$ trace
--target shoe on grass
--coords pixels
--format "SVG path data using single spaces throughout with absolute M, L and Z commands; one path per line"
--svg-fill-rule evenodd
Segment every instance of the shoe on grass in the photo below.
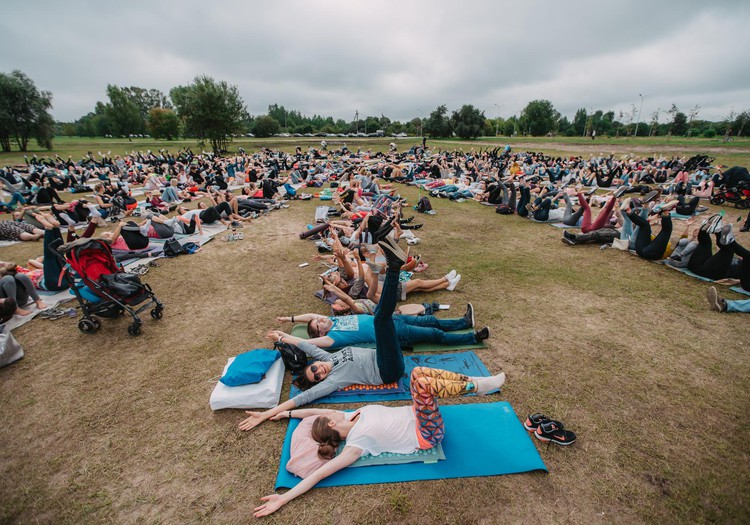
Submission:
M 551 421 L 546 415 L 539 413 L 534 413 L 536 414 L 529 415 L 523 425 L 526 430 L 531 432 L 535 432 L 540 425 L 544 422 Z
M 572 246 L 576 245 L 576 241 L 566 236 L 565 236 L 561 238 L 561 241 L 566 244 Z
M 720 297 L 719 297 L 717 289 L 713 286 L 710 286 L 707 291 L 707 299 L 710 309 L 717 312 L 725 312 L 727 308 L 726 301 Z
M 447 288 L 448 291 L 454 291 L 457 285 L 460 281 L 461 280 L 461 276 L 462 275 L 458 274 L 451 280 L 449 280 L 449 285 Z
M 472 303 L 468 303 L 466 311 L 463 317 L 465 319 L 467 327 L 472 328 L 475 326 L 474 311 Z
M 444 276 L 446 280 L 450 281 L 456 277 L 457 273 L 455 270 L 451 270 L 449 273 Z
M 490 336 L 490 332 L 489 327 L 486 326 L 474 332 L 475 340 L 478 343 L 483 341 L 489 338 Z
M 565 430 L 562 422 L 550 420 L 541 423 L 534 433 L 536 438 L 543 442 L 551 442 L 563 446 L 567 446 L 573 444 L 576 439 L 576 435 L 571 431 Z

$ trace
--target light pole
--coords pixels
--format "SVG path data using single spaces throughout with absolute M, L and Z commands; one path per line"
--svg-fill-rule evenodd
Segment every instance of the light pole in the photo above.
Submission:
M 418 113 L 420 122 L 420 138 L 423 137 L 423 124 L 422 111 L 419 107 L 418 109 Z
M 496 122 L 496 134 L 495 136 L 497 137 L 499 133 L 499 127 L 500 111 L 503 106 L 504 108 L 504 105 L 493 104 L 498 108 L 498 116 Z
M 640 100 L 641 98 L 641 103 L 639 109 L 638 115 L 638 119 L 636 123 L 636 126 L 634 135 L 637 139 L 637 135 L 638 127 L 641 115 L 644 98 L 643 94 L 639 94 Z

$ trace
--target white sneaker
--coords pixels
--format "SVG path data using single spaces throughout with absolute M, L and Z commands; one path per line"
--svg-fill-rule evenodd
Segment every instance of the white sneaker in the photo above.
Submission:
M 416 237 L 412 237 L 414 238 L 407 239 L 407 244 L 410 245 L 415 245 L 420 243 L 421 241 L 422 240 Z
M 446 280 L 450 281 L 456 277 L 457 273 L 455 270 L 451 270 L 448 274 L 445 275 Z
M 447 289 L 449 291 L 454 291 L 455 288 L 460 281 L 461 279 L 461 275 L 459 274 L 457 275 L 456 275 L 454 279 L 450 280 L 449 281 L 449 285 Z

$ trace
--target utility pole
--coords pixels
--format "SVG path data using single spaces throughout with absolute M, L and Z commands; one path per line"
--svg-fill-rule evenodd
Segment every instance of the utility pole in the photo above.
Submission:
M 644 95 L 640 94 L 639 95 L 639 96 L 641 100 L 640 106 L 638 114 L 638 118 L 636 124 L 634 135 L 634 137 L 638 137 L 637 136 L 638 127 L 641 115 L 643 105 Z
M 497 137 L 499 133 L 499 127 L 500 111 L 501 109 L 504 105 L 493 104 L 498 108 L 498 116 L 496 122 L 496 132 L 495 136 Z

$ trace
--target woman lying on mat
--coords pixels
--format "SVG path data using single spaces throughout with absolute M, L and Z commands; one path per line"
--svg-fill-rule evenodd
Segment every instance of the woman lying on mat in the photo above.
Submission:
M 277 331 L 270 331 L 267 336 L 271 340 L 284 342 L 296 345 L 311 358 L 315 360 L 294 382 L 303 392 L 272 409 L 262 412 L 246 412 L 249 416 L 238 425 L 241 430 L 250 430 L 264 421 L 285 412 L 316 400 L 340 389 L 354 384 L 375 385 L 387 384 L 400 380 L 404 371 L 404 363 L 400 344 L 394 344 L 381 336 L 384 331 L 382 325 L 387 323 L 389 328 L 394 332 L 392 315 L 396 305 L 398 280 L 402 259 L 392 256 L 388 250 L 398 249 L 399 256 L 404 253 L 389 240 L 381 242 L 381 247 L 387 245 L 388 268 L 381 298 L 373 316 L 368 316 L 374 324 L 376 349 L 371 349 L 347 346 L 337 353 L 326 352 L 309 341 Z M 470 304 L 465 315 L 468 324 L 473 324 L 473 310 Z
M 689 260 L 687 269 L 698 275 L 715 280 L 727 278 L 739 279 L 742 289 L 750 291 L 750 251 L 736 242 L 731 223 L 722 225 L 722 216 L 717 214 L 706 220 L 699 230 L 697 238 L 698 245 Z M 718 250 L 716 253 L 712 253 L 711 233 L 715 233 Z
M 378 405 L 369 405 L 351 413 L 321 409 L 289 410 L 275 414 L 274 420 L 290 417 L 300 418 L 318 416 L 312 427 L 312 437 L 319 443 L 318 456 L 332 460 L 319 468 L 290 491 L 282 495 L 274 494 L 261 498 L 265 503 L 254 509 L 254 517 L 260 517 L 273 513 L 286 503 L 309 490 L 319 481 L 350 465 L 364 454 L 378 455 L 385 452 L 407 454 L 420 449 L 429 449 L 439 444 L 444 436 L 444 426 L 437 399 L 475 393 L 482 395 L 501 387 L 505 380 L 505 373 L 490 377 L 474 378 L 448 371 L 416 366 L 411 375 L 410 386 L 413 402 L 411 406 L 399 407 L 386 407 Z M 396 284 L 400 267 L 406 260 L 406 255 L 390 239 L 379 243 L 387 255 L 388 267 L 385 288 L 375 316 L 375 327 L 379 358 L 391 359 L 394 366 L 398 363 L 403 374 L 403 363 L 399 341 L 391 318 L 396 304 Z M 336 450 L 343 440 L 347 442 L 341 454 L 336 457 Z

